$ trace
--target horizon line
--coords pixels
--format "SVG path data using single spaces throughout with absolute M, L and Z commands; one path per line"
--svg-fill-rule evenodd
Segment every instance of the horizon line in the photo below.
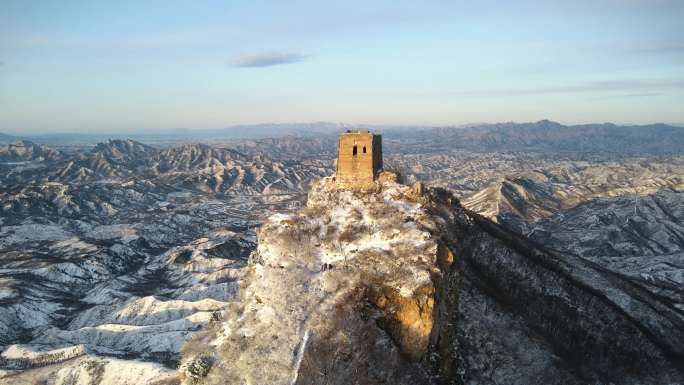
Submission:
M 483 122 L 476 122 L 456 124 L 417 124 L 373 123 L 375 124 L 326 121 L 269 122 L 234 124 L 217 128 L 194 128 L 180 127 L 170 128 L 128 129 L 105 131 L 96 133 L 78 130 L 74 131 L 38 131 L 27 134 L 12 130 L 0 130 L 0 134 L 16 137 L 31 137 L 67 135 L 101 136 L 126 134 L 135 136 L 158 135 L 180 133 L 206 133 L 254 127 L 276 126 L 298 126 L 333 125 L 342 128 L 368 128 L 405 129 L 416 128 L 425 129 L 448 128 L 464 128 L 502 124 L 516 124 L 520 125 L 547 122 L 555 123 L 568 127 L 588 125 L 601 125 L 610 124 L 621 127 L 634 127 L 656 125 L 660 124 L 684 128 L 684 122 L 672 122 L 656 121 L 648 123 L 613 122 L 609 121 L 599 122 L 565 123 L 557 120 L 546 118 L 532 121 L 516 121 L 512 120 Z M 319 132 L 332 131 L 333 130 L 320 130 Z

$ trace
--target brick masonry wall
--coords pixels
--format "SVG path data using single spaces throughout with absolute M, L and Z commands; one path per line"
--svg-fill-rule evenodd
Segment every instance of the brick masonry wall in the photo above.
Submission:
M 380 141 L 380 136 L 365 132 L 354 132 L 350 133 L 343 133 L 340 137 L 338 149 L 337 178 L 338 182 L 351 187 L 356 186 L 361 187 L 372 183 L 376 174 L 382 167 L 382 153 Z

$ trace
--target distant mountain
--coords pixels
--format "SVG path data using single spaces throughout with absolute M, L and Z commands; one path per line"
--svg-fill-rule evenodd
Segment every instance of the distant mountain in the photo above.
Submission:
M 187 144 L 181 146 L 169 148 L 158 152 L 154 157 L 153 161 L 156 172 L 161 173 L 172 171 L 176 172 L 205 169 L 211 167 L 224 165 L 236 161 L 245 161 L 250 158 L 234 150 L 218 148 L 203 144 Z
M 620 126 L 610 123 L 567 126 L 553 121 L 544 120 L 530 123 L 512 123 L 480 124 L 458 127 L 411 127 L 330 125 L 308 126 L 285 126 L 275 125 L 269 126 L 272 131 L 263 131 L 261 126 L 256 130 L 262 133 L 270 132 L 275 138 L 232 140 L 226 144 L 244 153 L 263 154 L 277 158 L 289 157 L 308 158 L 314 157 L 318 159 L 334 157 L 337 137 L 329 134 L 351 129 L 370 129 L 383 134 L 383 149 L 385 154 L 415 154 L 440 153 L 462 150 L 481 152 L 534 152 L 558 155 L 572 153 L 598 154 L 602 156 L 652 154 L 660 155 L 684 153 L 684 128 L 663 124 Z M 243 129 L 249 131 L 253 125 Z
M 132 140 L 110 140 L 105 143 L 99 143 L 89 151 L 67 158 L 65 162 L 55 165 L 58 170 L 51 179 L 55 181 L 82 181 L 109 178 L 123 178 L 135 175 L 147 166 L 151 157 L 156 154 L 157 149 Z
M 201 144 L 190 144 L 163 150 L 157 153 L 151 160 L 149 170 L 156 175 L 155 180 L 168 184 L 208 192 L 235 192 L 239 191 L 246 194 L 265 193 L 280 193 L 296 191 L 303 191 L 312 178 L 323 176 L 329 171 L 325 168 L 314 167 L 294 161 L 284 162 L 276 161 L 262 155 L 249 156 L 231 149 L 218 148 Z
M 336 156 L 337 144 L 337 136 L 329 135 L 331 136 L 306 137 L 286 136 L 281 138 L 247 139 L 235 141 L 228 143 L 230 147 L 246 154 L 255 155 L 261 155 L 276 159 L 291 159 L 295 156 L 301 159 L 331 159 Z
M 368 129 L 383 134 L 385 153 L 432 153 L 462 149 L 476 151 L 511 152 L 516 151 L 551 152 L 596 152 L 642 154 L 680 154 L 684 148 L 684 127 L 662 124 L 636 125 L 617 125 L 610 123 L 576 125 L 568 126 L 548 120 L 542 120 L 537 122 L 481 124 L 448 127 L 354 124 L 325 122 L 301 123 L 236 125 L 221 129 L 201 130 L 183 129 L 120 134 L 138 141 L 166 146 L 188 141 L 209 142 L 219 142 L 243 152 L 258 151 L 275 154 L 274 159 L 282 155 L 303 157 L 327 153 L 336 139 L 337 134 L 349 129 Z M 34 142 L 57 146 L 91 144 L 104 141 L 116 135 L 109 134 L 82 134 L 66 133 L 38 135 L 29 137 Z M 0 143 L 18 140 L 0 133 Z M 291 139 L 282 142 L 287 136 Z
M 70 183 L 125 181 L 132 179 L 149 181 L 153 186 L 170 185 L 192 190 L 212 193 L 239 192 L 246 194 L 300 192 L 304 190 L 312 178 L 324 176 L 331 171 L 329 165 L 310 161 L 306 164 L 290 160 L 274 160 L 262 154 L 247 155 L 232 149 L 215 147 L 203 144 L 189 144 L 162 149 L 158 149 L 129 139 L 125 140 L 110 140 L 96 145 L 88 151 L 74 154 L 64 154 L 45 146 L 25 141 L 0 147 L 0 162 L 44 161 L 39 168 L 34 167 L 16 168 L 0 176 L 0 181 L 9 186 L 20 186 L 30 183 L 41 183 L 45 182 Z
M 36 161 L 54 161 L 62 158 L 62 154 L 59 152 L 46 146 L 33 143 L 29 141 L 17 141 L 19 142 L 10 143 L 6 145 L 0 146 L 0 162 L 13 162 Z
M 0 134 L 0 143 L 8 143 L 13 142 L 17 140 L 17 138 L 13 136 L 1 133 Z
M 420 131 L 387 132 L 386 137 L 390 140 L 387 147 L 391 151 L 421 150 L 427 152 L 448 151 L 454 149 L 463 149 L 475 151 L 495 151 L 499 152 L 520 151 L 555 152 L 600 152 L 630 154 L 679 154 L 684 152 L 684 128 L 661 124 L 655 124 L 639 126 L 620 126 L 609 123 L 566 126 L 556 122 L 543 120 L 535 123 L 507 123 L 489 124 L 452 128 L 437 128 Z
M 684 193 L 684 175 L 682 171 L 682 160 L 678 158 L 667 158 L 659 161 L 636 158 L 597 164 L 588 164 L 584 162 L 576 162 L 548 169 L 535 169 L 499 178 L 484 189 L 463 199 L 464 206 L 519 232 L 531 231 L 533 224 L 593 200 L 626 196 L 632 201 L 635 195 L 644 196 L 666 190 Z
M 182 142 L 183 143 L 198 141 L 228 141 L 246 139 L 250 140 L 288 136 L 308 137 L 324 135 L 333 135 L 348 129 L 354 129 L 367 128 L 368 126 L 341 123 L 315 122 L 313 123 L 277 123 L 238 125 L 217 129 L 179 129 L 139 131 L 133 131 L 93 133 L 53 133 L 30 135 L 25 137 L 35 142 L 58 146 L 95 144 L 101 142 L 106 142 L 111 138 L 128 138 L 138 141 L 166 145 Z M 16 141 L 16 137 L 7 136 L 7 140 L 2 138 L 4 134 L 0 134 L 0 143 Z
M 111 161 L 116 161 L 124 163 L 128 163 L 132 161 L 143 160 L 155 154 L 157 150 L 153 147 L 129 139 L 127 140 L 110 139 L 107 143 L 98 143 L 91 152 L 91 155 L 95 154 L 99 154 L 103 157 L 108 159 Z

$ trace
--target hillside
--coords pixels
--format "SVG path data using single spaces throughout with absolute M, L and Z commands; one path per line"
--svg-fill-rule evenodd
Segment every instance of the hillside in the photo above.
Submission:
M 683 381 L 684 316 L 672 305 L 631 284 L 628 280 L 575 256 L 549 252 L 483 218 L 464 210 L 450 194 L 440 189 L 426 191 L 387 182 L 375 193 L 355 193 L 337 190 L 329 179 L 311 189 L 307 209 L 296 214 L 272 216 L 260 229 L 257 249 L 250 258 L 251 262 L 240 293 L 223 319 L 208 326 L 185 346 L 181 375 L 186 383 L 214 384 L 223 381 L 278 384 L 345 383 L 437 383 L 578 384 L 588 381 L 642 384 Z M 321 268 L 331 263 L 332 269 Z
M 684 176 L 681 157 L 661 159 L 638 159 L 600 164 L 567 165 L 518 173 L 499 179 L 487 187 L 463 200 L 465 206 L 549 248 L 583 257 L 613 271 L 626 275 L 636 284 L 646 287 L 655 294 L 665 296 L 680 308 L 684 308 L 684 278 L 681 273 L 684 266 L 681 254 L 684 250 L 684 210 Z
M 0 146 L 0 171 L 7 171 L 0 174 L 0 180 L 11 189 L 48 182 L 57 183 L 110 183 L 114 181 L 146 180 L 153 185 L 164 186 L 214 193 L 270 194 L 299 192 L 304 191 L 311 178 L 323 176 L 330 169 L 324 164 L 303 164 L 297 161 L 276 161 L 264 156 L 249 156 L 230 149 L 218 148 L 202 144 L 189 144 L 163 149 L 157 149 L 132 140 L 110 140 L 105 143 L 99 143 L 87 151 L 70 154 L 63 154 L 48 147 L 27 142 Z M 6 163 L 23 162 L 21 167 Z
M 35 378 L 61 378 L 69 382 L 78 377 L 86 383 L 102 374 L 109 383 L 145 383 L 151 379 L 173 379 L 183 342 L 222 311 L 235 293 L 248 255 L 254 248 L 254 227 L 274 210 L 283 211 L 298 206 L 311 178 L 329 172 L 325 167 L 276 162 L 264 157 L 249 157 L 234 151 L 194 144 L 160 150 L 131 140 L 110 140 L 83 151 L 60 152 L 60 157 L 43 156 L 37 151 L 16 151 L 16 144 L 1 148 L 21 161 L 0 163 L 0 345 L 0 382 L 35 384 Z M 47 147 L 34 145 L 46 154 L 56 153 Z
M 441 274 L 438 264 L 439 240 L 429 234 L 437 227 L 422 207 L 419 197 L 409 187 L 388 186 L 377 196 L 337 191 L 329 178 L 312 187 L 306 210 L 296 214 L 272 216 L 260 229 L 258 247 L 251 257 L 250 268 L 237 299 L 232 303 L 224 321 L 210 325 L 209 329 L 196 335 L 184 348 L 185 356 L 181 371 L 189 384 L 193 378 L 201 379 L 203 383 L 239 383 L 300 384 L 321 383 L 326 378 L 333 383 L 431 383 L 429 370 L 418 362 L 436 348 L 431 347 L 435 285 L 432 275 Z M 211 367 L 206 373 L 198 369 L 211 362 Z
M 262 376 L 258 363 L 272 362 L 275 383 L 296 377 L 299 384 L 333 382 L 331 373 L 372 383 L 386 377 L 397 383 L 457 383 L 556 384 L 605 383 L 636 384 L 681 382 L 681 313 L 683 306 L 682 156 L 623 156 L 600 153 L 549 154 L 452 151 L 388 155 L 386 166 L 403 171 L 408 181 L 423 180 L 432 187 L 423 192 L 388 181 L 373 194 L 353 194 L 332 189 L 329 182 L 316 182 L 306 198 L 313 180 L 332 172 L 333 162 L 315 152 L 322 141 L 287 139 L 242 141 L 243 147 L 189 143 L 158 148 L 130 140 L 110 140 L 88 148 L 52 148 L 32 144 L 18 152 L 13 145 L 1 147 L 13 160 L 0 162 L 0 383 L 30 384 L 57 377 L 60 384 L 97 382 L 122 384 L 177 383 L 179 375 L 211 382 L 214 369 L 231 376 Z M 272 325 L 284 344 L 258 338 L 273 335 Z M 225 358 L 237 359 L 238 373 L 226 367 Z M 439 261 L 452 255 L 454 263 L 448 267 Z M 321 271 L 325 262 L 334 268 Z
M 0 162 L 18 162 L 41 161 L 56 161 L 63 157 L 59 152 L 43 145 L 39 145 L 28 141 L 17 141 L 19 142 L 10 143 L 4 146 L 0 146 Z

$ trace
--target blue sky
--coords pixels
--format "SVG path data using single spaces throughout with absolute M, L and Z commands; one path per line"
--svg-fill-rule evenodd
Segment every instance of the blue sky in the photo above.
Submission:
M 79 132 L 108 132 L 181 128 L 200 129 L 252 123 L 329 121 L 354 123 L 447 125 L 477 122 L 556 120 L 566 123 L 602 122 L 609 121 L 621 123 L 684 122 L 684 1 L 654 0 L 534 1 L 260 1 L 48 1 L 2 0 L 0 7 L 0 132 L 25 133 L 64 131 Z

